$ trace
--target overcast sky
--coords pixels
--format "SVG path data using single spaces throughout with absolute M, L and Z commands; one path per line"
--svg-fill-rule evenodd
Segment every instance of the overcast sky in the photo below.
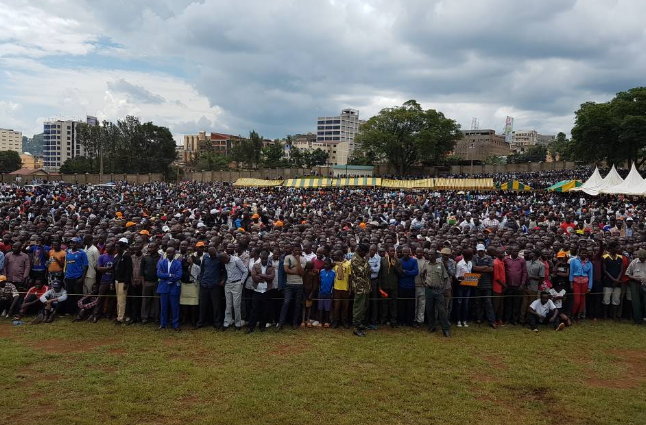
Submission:
M 543 133 L 570 132 L 574 112 L 583 101 L 608 101 L 616 92 L 646 84 L 646 0 L 249 0 L 109 0 L 0 0 L 0 126 L 20 130 L 26 135 L 42 132 L 42 121 L 53 117 L 81 118 L 88 114 L 111 120 L 131 114 L 170 128 L 176 138 L 202 130 L 246 135 L 252 128 L 269 139 L 316 129 L 317 116 L 338 114 L 342 108 L 357 108 L 364 119 L 383 109 L 415 98 L 426 108 L 436 108 L 470 129 L 472 117 L 479 117 L 480 127 L 502 131 L 506 115 L 515 117 L 515 129 L 536 129 Z

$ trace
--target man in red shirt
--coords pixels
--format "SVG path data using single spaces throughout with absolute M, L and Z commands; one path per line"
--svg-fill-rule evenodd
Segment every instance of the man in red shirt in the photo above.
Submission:
M 495 256 L 493 264 L 493 282 L 492 286 L 494 298 L 493 299 L 493 307 L 497 325 L 502 325 L 504 305 L 503 298 L 502 299 L 503 292 L 507 286 L 506 283 L 506 275 L 504 261 L 504 255 L 505 257 L 504 249 L 498 248 L 495 252 Z
M 23 316 L 32 312 L 38 312 L 42 307 L 42 303 L 40 302 L 40 298 L 43 294 L 49 290 L 48 286 L 43 284 L 43 282 L 39 279 L 37 279 L 34 284 L 27 292 L 17 315 L 14 320 L 20 320 Z
M 560 226 L 564 231 L 565 232 L 569 234 L 573 233 L 576 229 L 576 224 L 574 221 L 574 217 L 570 214 L 568 214 L 565 220 Z

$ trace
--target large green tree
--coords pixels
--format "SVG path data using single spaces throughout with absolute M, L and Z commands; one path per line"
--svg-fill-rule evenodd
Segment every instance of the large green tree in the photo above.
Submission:
M 18 152 L 10 150 L 5 151 L 0 151 L 0 173 L 10 173 L 14 171 L 19 170 L 22 166 L 22 161 Z
M 177 157 L 175 142 L 168 128 L 157 126 L 150 122 L 142 124 L 137 117 L 128 116 L 123 120 L 118 120 L 115 124 L 105 121 L 99 126 L 81 124 L 77 130 L 78 139 L 84 147 L 88 161 L 86 165 L 90 168 L 88 172 L 98 172 L 100 167 L 100 161 L 103 156 L 104 173 L 168 173 L 172 163 Z
M 572 130 L 571 154 L 576 160 L 591 162 L 606 160 L 610 163 L 635 162 L 639 168 L 646 160 L 646 87 L 638 87 L 617 94 L 612 100 L 604 103 L 587 102 L 581 105 L 580 109 L 575 113 L 575 124 Z
M 243 167 L 250 168 L 258 168 L 261 162 L 263 144 L 265 139 L 254 130 L 250 132 L 249 138 L 240 140 L 233 146 L 231 156 L 234 161 Z
M 59 171 L 64 174 L 85 173 L 91 173 L 94 171 L 92 163 L 92 159 L 85 157 L 74 157 L 66 160 L 61 166 Z
M 573 145 L 564 132 L 559 132 L 553 142 L 549 144 L 548 149 L 549 154 L 554 158 L 558 157 L 559 161 L 560 160 L 568 161 L 572 159 L 572 153 Z
M 309 168 L 316 166 L 325 165 L 327 162 L 329 155 L 328 153 L 319 148 L 313 150 L 303 151 L 302 154 L 302 161 L 303 165 Z
M 196 167 L 198 170 L 213 171 L 219 171 L 228 169 L 230 160 L 225 156 L 213 153 L 203 153 L 200 157 L 196 163 Z
M 531 146 L 524 152 L 519 154 L 515 154 L 508 157 L 507 160 L 510 163 L 520 163 L 539 162 L 543 162 L 546 160 L 546 156 L 548 152 L 547 147 L 540 145 L 534 145 L 536 146 Z
M 268 168 L 275 168 L 282 167 L 284 164 L 283 158 L 284 154 L 284 149 L 282 143 L 278 141 L 274 142 L 265 147 L 261 151 L 261 160 L 263 167 Z
M 398 107 L 382 109 L 379 114 L 369 119 L 361 128 L 357 140 L 362 151 L 367 155 L 371 154 L 379 160 L 386 160 L 403 175 L 409 167 L 417 163 L 438 163 L 455 147 L 455 143 L 461 138 L 460 127 L 454 120 L 445 117 L 443 113 L 432 109 L 424 110 L 416 100 L 411 100 Z

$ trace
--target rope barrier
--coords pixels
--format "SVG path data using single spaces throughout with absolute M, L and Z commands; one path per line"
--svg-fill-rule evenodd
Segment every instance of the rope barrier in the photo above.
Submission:
M 458 299 L 475 299 L 498 298 L 516 298 L 533 297 L 535 294 L 526 294 L 508 295 L 500 294 L 502 295 L 478 296 L 451 296 L 451 300 Z M 117 297 L 116 293 L 105 294 L 101 295 L 95 294 L 96 295 L 79 293 L 67 293 L 67 296 L 75 296 L 84 297 L 88 296 L 97 297 Z M 370 296 L 369 301 L 386 301 L 394 299 L 399 300 L 416 300 L 418 297 L 401 297 L 389 298 L 377 297 L 379 298 L 371 297 Z M 349 301 L 353 299 L 352 296 L 348 298 L 307 298 L 307 300 L 318 301 Z M 160 295 L 125 295 L 126 298 L 160 298 Z M 566 296 L 583 295 L 603 295 L 605 292 L 588 292 L 584 293 L 567 293 Z M 184 298 L 193 299 L 199 299 L 199 295 L 198 297 L 184 295 Z M 282 297 L 273 297 L 269 300 L 280 300 L 285 299 Z M 17 291 L 17 293 L 26 295 L 27 291 Z M 249 300 L 253 298 L 243 296 L 242 300 Z M 536 294 L 537 299 L 540 294 Z

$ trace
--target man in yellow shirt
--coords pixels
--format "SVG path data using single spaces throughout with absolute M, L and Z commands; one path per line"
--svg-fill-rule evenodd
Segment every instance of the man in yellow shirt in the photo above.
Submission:
M 349 282 L 351 270 L 351 265 L 350 261 L 346 260 L 342 251 L 336 251 L 333 256 L 335 263 L 334 270 L 336 275 L 333 290 L 333 311 L 332 316 L 333 324 L 332 328 L 338 328 L 342 323 L 346 329 L 350 327 L 349 318 L 349 309 L 350 291 Z

